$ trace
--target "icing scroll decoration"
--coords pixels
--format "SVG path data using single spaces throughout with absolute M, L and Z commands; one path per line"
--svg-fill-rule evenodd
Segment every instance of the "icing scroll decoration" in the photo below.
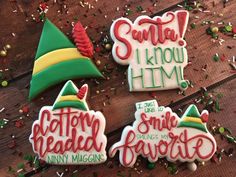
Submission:
M 112 158 L 116 153 L 118 151 L 120 151 L 119 156 L 120 162 L 123 166 L 132 167 L 136 160 L 138 155 L 148 158 L 149 162 L 154 162 L 158 160 L 158 158 L 166 157 L 170 161 L 175 161 L 179 160 L 183 162 L 193 162 L 194 160 L 203 161 L 209 160 L 214 154 L 216 150 L 216 142 L 214 138 L 207 129 L 206 123 L 208 119 L 208 113 L 205 109 L 200 115 L 196 106 L 191 104 L 180 119 L 169 107 L 158 106 L 156 100 L 147 101 L 136 103 L 135 121 L 132 126 L 126 126 L 123 131 L 121 136 L 121 140 L 113 145 L 110 149 L 109 154 Z
M 39 119 L 34 122 L 32 128 L 32 132 L 29 139 L 32 144 L 34 152 L 38 154 L 39 158 L 51 164 L 96 164 L 105 162 L 107 158 L 105 149 L 108 140 L 104 134 L 105 128 L 105 119 L 102 113 L 98 111 L 89 110 L 86 100 L 88 85 L 83 85 L 79 91 L 72 81 L 68 81 L 63 88 L 53 106 L 45 106 L 41 108 L 39 115 Z
M 183 78 L 183 69 L 187 64 L 188 60 L 186 47 L 186 43 L 184 39 L 184 35 L 186 30 L 189 16 L 188 12 L 184 10 L 180 10 L 175 12 L 167 12 L 162 17 L 156 16 L 152 18 L 145 16 L 140 16 L 132 23 L 128 18 L 120 18 L 114 21 L 110 29 L 110 33 L 114 43 L 112 51 L 113 57 L 117 63 L 124 65 L 129 65 L 128 70 L 128 79 L 130 91 L 145 91 L 162 90 L 178 88 L 183 89 L 187 89 L 188 85 L 187 81 Z

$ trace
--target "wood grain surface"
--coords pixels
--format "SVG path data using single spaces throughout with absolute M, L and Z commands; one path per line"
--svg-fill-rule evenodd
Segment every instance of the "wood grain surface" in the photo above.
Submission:
M 178 94 L 178 90 L 160 91 L 149 93 L 128 93 L 126 74 L 127 67 L 121 66 L 115 63 L 112 58 L 111 53 L 106 51 L 94 54 L 94 62 L 100 59 L 101 65 L 97 67 L 103 72 L 105 64 L 113 69 L 111 73 L 105 73 L 106 79 L 102 80 L 89 79 L 85 80 L 74 80 L 79 87 L 85 82 L 89 83 L 90 90 L 88 101 L 91 109 L 102 111 L 107 121 L 106 130 L 109 140 L 109 145 L 118 140 L 123 127 L 134 120 L 135 102 L 156 98 L 160 105 L 169 105 L 175 110 L 182 108 L 200 96 L 202 87 L 208 88 L 212 91 L 223 93 L 223 97 L 220 101 L 222 111 L 210 115 L 215 121 L 210 124 L 220 124 L 231 129 L 234 135 L 236 134 L 235 105 L 236 88 L 235 80 L 236 76 L 228 62 L 236 53 L 236 41 L 230 36 L 219 34 L 225 41 L 222 46 L 217 42 L 213 43 L 210 36 L 205 34 L 209 25 L 201 25 L 203 20 L 215 21 L 213 26 L 222 21 L 226 23 L 230 22 L 236 25 L 236 2 L 232 0 L 224 6 L 221 0 L 200 1 L 211 12 L 190 12 L 190 18 L 188 30 L 186 36 L 188 54 L 191 65 L 187 66 L 184 72 L 186 78 L 194 84 L 183 94 Z M 1 155 L 0 166 L 0 177 L 17 176 L 18 172 L 8 173 L 9 166 L 17 170 L 18 163 L 25 163 L 25 176 L 43 176 L 47 177 L 58 176 L 56 172 L 65 172 L 63 176 L 71 176 L 76 169 L 75 176 L 89 176 L 93 177 L 96 173 L 100 176 L 130 176 L 138 176 L 137 170 L 131 169 L 125 169 L 118 164 L 117 156 L 114 160 L 109 159 L 105 164 L 94 166 L 48 166 L 35 172 L 23 159 L 25 154 L 34 154 L 28 139 L 33 121 L 37 119 L 40 108 L 45 105 L 52 105 L 63 84 L 58 85 L 46 91 L 32 102 L 28 102 L 28 92 L 34 58 L 43 24 L 32 21 L 32 15 L 37 16 L 37 7 L 41 1 L 15 0 L 0 1 L 0 15 L 2 19 L 0 25 L 0 47 L 10 43 L 12 47 L 5 58 L 0 58 L 0 69 L 4 71 L 5 79 L 9 80 L 9 86 L 0 88 L 0 106 L 6 109 L 0 113 L 0 119 L 7 118 L 9 122 L 0 132 L 0 151 Z M 87 33 L 98 46 L 101 36 L 109 35 L 108 31 L 113 20 L 122 16 L 127 5 L 133 12 L 127 17 L 133 20 L 142 13 L 136 11 L 136 6 L 141 6 L 146 12 L 141 15 L 162 15 L 165 11 L 182 9 L 177 4 L 183 5 L 182 1 L 176 0 L 140 1 L 124 1 L 118 0 L 110 1 L 102 0 L 90 2 L 95 8 L 89 10 L 80 6 L 80 1 L 73 0 L 61 1 L 48 1 L 49 10 L 46 16 L 71 38 L 71 23 L 79 19 L 87 29 Z M 178 176 L 227 176 L 232 177 L 236 176 L 236 171 L 234 167 L 236 161 L 235 155 L 230 158 L 225 156 L 219 164 L 207 162 L 205 166 L 200 166 L 196 172 L 192 173 L 186 169 L 186 165 L 180 165 Z M 169 176 L 163 165 L 157 164 L 156 168 L 150 171 L 145 167 L 146 161 L 140 157 L 140 165 L 136 168 L 143 171 L 140 176 Z M 217 138 L 218 147 L 228 148 L 232 147 L 227 142 Z M 226 60 L 215 62 L 211 57 L 218 52 L 220 56 L 225 55 Z M 25 105 L 29 106 L 30 111 L 28 116 L 18 112 Z M 14 125 L 21 118 L 25 124 L 19 128 Z M 196 29 L 189 28 L 191 23 L 196 23 Z M 17 144 L 14 148 L 9 148 L 14 140 Z M 113 168 L 108 167 L 112 162 Z M 206 67 L 205 72 L 201 69 Z M 12 135 L 17 137 L 13 140 Z M 220 12 L 224 16 L 219 16 Z

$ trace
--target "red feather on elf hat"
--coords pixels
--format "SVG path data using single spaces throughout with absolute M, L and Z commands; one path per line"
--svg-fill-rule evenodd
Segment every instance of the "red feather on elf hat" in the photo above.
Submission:
M 93 45 L 90 40 L 87 34 L 85 29 L 79 21 L 75 24 L 75 25 L 72 32 L 73 34 L 74 41 L 76 45 L 79 52 L 81 52 L 81 54 L 87 57 L 92 58 L 94 52 Z

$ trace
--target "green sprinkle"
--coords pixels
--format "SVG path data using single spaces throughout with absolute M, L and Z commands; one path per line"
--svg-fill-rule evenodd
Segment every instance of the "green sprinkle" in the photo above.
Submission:
M 227 32 L 231 32 L 233 28 L 232 27 L 231 25 L 227 25 L 226 24 L 225 29 Z
M 130 10 L 126 10 L 126 14 L 129 15 L 131 15 L 133 12 Z
M 24 169 L 25 166 L 24 163 L 18 163 L 17 166 L 18 169 Z
M 196 28 L 196 24 L 195 23 L 191 23 L 190 26 L 193 30 L 194 29 Z
M 6 87 L 8 84 L 8 82 L 6 81 L 2 81 L 1 85 L 4 87 Z
M 34 159 L 32 155 L 28 154 L 27 154 L 25 155 L 24 156 L 24 160 L 29 161 L 27 162 L 32 162 Z
M 180 84 L 181 88 L 185 89 L 186 88 L 188 87 L 188 83 L 184 81 L 185 82 L 183 82 Z
M 7 123 L 5 120 L 1 119 L 0 120 L 0 128 L 4 128 L 4 127 Z
M 213 39 L 218 39 L 218 34 L 214 33 L 211 34 L 211 35 Z
M 236 141 L 234 137 L 227 135 L 226 136 L 226 137 L 229 143 L 232 143 Z
M 149 169 L 154 169 L 155 167 L 155 163 L 148 162 L 147 167 Z
M 223 94 L 221 93 L 219 93 L 215 96 L 219 99 L 221 99 L 223 96 Z
M 173 175 L 178 173 L 178 170 L 176 165 L 172 163 L 168 164 L 168 165 L 167 169 L 170 174 Z
M 18 177 L 24 177 L 26 176 L 22 173 L 18 174 Z
M 219 61 L 219 55 L 217 54 L 216 53 L 213 57 L 213 59 L 215 62 Z
M 136 12 L 139 12 L 143 11 L 143 10 L 142 6 L 137 6 L 136 8 Z
M 211 29 L 211 27 L 209 27 L 206 29 L 206 33 L 209 35 L 212 35 L 213 33 Z
M 215 106 L 216 112 L 219 112 L 220 111 L 220 107 L 219 102 L 217 99 L 215 102 Z
M 37 168 L 41 167 L 40 166 L 40 162 L 37 158 L 35 161 L 34 167 Z
M 225 130 L 224 127 L 220 127 L 219 130 L 220 133 L 223 134 Z

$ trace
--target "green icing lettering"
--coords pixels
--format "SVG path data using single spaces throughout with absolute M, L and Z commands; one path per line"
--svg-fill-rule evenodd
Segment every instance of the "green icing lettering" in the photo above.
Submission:
M 144 71 L 143 70 L 145 69 L 142 68 L 140 69 L 141 73 L 139 76 L 134 76 L 132 67 L 131 70 L 131 89 L 135 88 L 134 87 L 134 79 L 141 79 L 142 87 L 143 89 L 144 87 Z
M 68 155 L 48 155 L 46 160 L 48 163 L 55 164 L 67 164 L 68 162 Z
M 140 64 L 140 58 L 139 53 L 139 49 L 137 47 L 136 51 L 136 55 L 137 63 Z
M 168 79 L 172 79 L 173 76 L 176 76 L 176 81 L 178 85 L 179 83 L 179 81 L 178 74 L 176 66 L 175 65 L 169 74 L 168 74 L 163 67 L 160 67 L 161 74 L 162 86 L 165 87 L 165 81 L 164 77 L 165 75 Z
M 103 161 L 104 161 L 104 157 L 103 154 L 83 154 L 85 155 L 79 154 L 75 154 L 77 155 L 72 155 L 72 163 L 79 163 L 84 164 L 88 163 L 86 164 L 97 163 Z
M 149 57 L 148 54 L 148 49 L 145 49 L 146 59 L 146 64 L 149 65 L 154 65 L 152 60 L 154 59 L 153 56 Z
M 163 60 L 167 63 L 171 63 L 172 61 L 173 53 L 172 55 L 172 50 L 169 48 L 165 48 L 164 51 L 163 59 L 162 62 Z M 169 59 L 168 61 L 167 52 L 169 52 Z
M 154 71 L 156 70 L 160 70 L 160 67 L 155 67 L 157 68 L 146 68 L 146 70 L 150 70 L 151 72 L 152 85 L 148 87 L 144 87 L 147 88 L 160 88 L 161 86 L 162 85 L 157 86 L 155 82 L 155 76 Z
M 179 49 L 180 50 L 179 48 L 174 48 L 172 49 L 173 51 L 173 58 L 176 63 L 183 63 L 184 61 L 184 48 L 181 48 L 181 56 L 180 55 Z

